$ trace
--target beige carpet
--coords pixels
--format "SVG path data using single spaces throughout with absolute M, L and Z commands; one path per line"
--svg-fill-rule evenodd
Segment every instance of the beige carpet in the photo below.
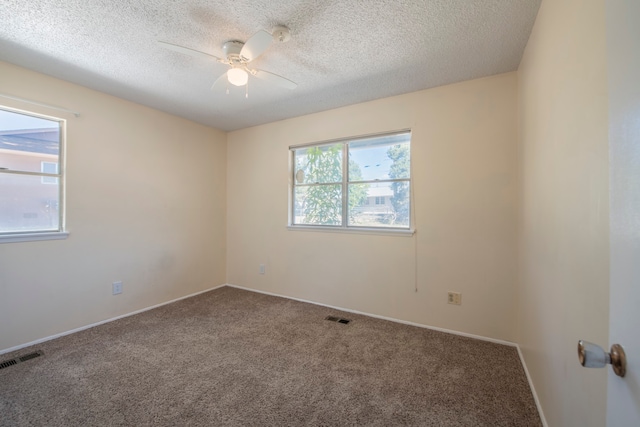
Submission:
M 0 361 L 43 349 L 43 356 L 0 370 L 0 426 L 336 426 L 359 425 L 382 426 L 407 425 L 432 426 L 540 426 L 540 420 L 515 348 L 347 313 L 321 307 L 226 287 L 0 357 Z M 353 319 L 348 325 L 323 320 L 328 314 Z

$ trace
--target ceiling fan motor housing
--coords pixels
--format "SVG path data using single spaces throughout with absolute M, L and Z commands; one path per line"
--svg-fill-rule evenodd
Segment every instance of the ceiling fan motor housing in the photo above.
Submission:
M 240 57 L 240 53 L 245 43 L 238 41 L 228 41 L 223 44 L 222 48 L 226 58 L 231 61 Z

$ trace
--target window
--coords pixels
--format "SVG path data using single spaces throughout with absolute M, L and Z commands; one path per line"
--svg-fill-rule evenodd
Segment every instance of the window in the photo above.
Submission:
M 63 232 L 63 173 L 62 155 L 64 135 L 64 121 L 39 115 L 0 108 L 0 239 L 27 233 Z
M 323 226 L 337 228 L 409 229 L 411 224 L 410 211 L 410 131 L 310 145 L 291 147 L 292 165 L 292 181 L 290 215 L 290 226 Z
M 55 162 L 50 162 L 42 161 L 41 164 L 41 172 L 47 174 L 51 174 L 58 175 L 58 164 Z M 58 184 L 58 178 L 50 176 L 42 176 L 40 181 L 44 184 Z

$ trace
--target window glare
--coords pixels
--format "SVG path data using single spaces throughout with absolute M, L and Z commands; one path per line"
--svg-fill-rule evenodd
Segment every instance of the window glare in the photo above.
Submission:
M 22 232 L 45 231 L 57 231 L 60 225 L 59 221 L 60 217 L 59 212 L 60 204 L 58 186 L 43 183 L 40 176 L 18 175 L 2 173 L 0 177 L 0 232 Z
M 58 128 L 58 122 L 56 121 L 10 111 L 0 109 L 0 132 L 3 131 L 19 129 L 35 129 L 50 128 L 54 129 Z

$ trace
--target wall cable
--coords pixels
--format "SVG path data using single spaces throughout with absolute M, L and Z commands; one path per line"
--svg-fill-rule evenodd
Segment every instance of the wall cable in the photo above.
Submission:
M 14 96 L 6 94 L 0 93 L 0 97 L 1 97 L 13 100 L 30 104 L 55 110 L 73 114 L 75 117 L 79 117 L 80 113 L 75 111 L 60 107 L 48 104 L 38 102 L 19 97 Z

